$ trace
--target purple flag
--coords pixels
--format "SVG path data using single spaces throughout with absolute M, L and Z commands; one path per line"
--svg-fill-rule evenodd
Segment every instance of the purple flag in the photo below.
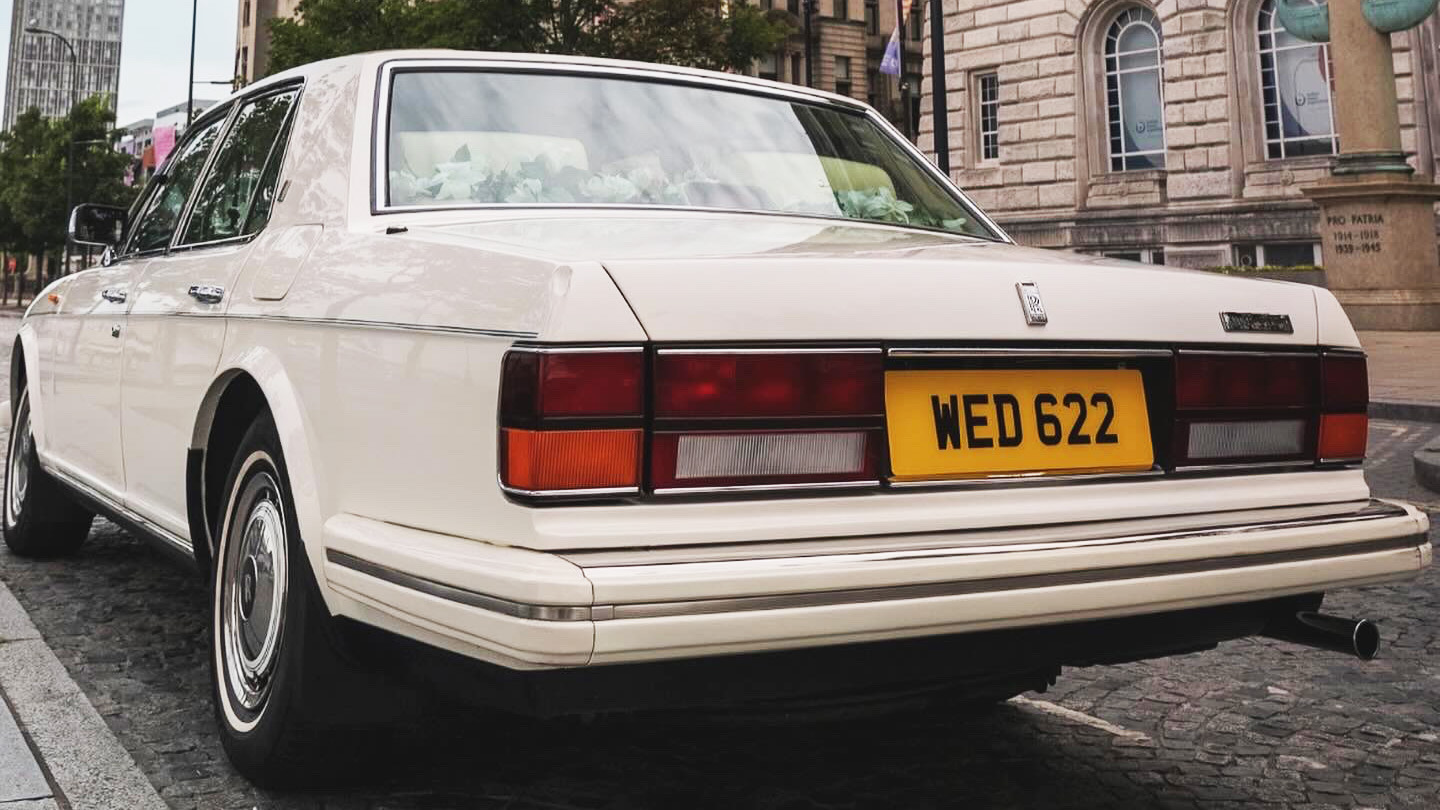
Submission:
M 898 24 L 887 44 L 878 72 L 898 77 L 901 73 L 900 42 L 900 30 Z

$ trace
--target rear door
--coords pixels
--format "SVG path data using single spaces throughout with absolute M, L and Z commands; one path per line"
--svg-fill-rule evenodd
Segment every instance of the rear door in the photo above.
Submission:
M 235 280 L 252 251 L 253 239 L 266 224 L 280 178 L 287 134 L 299 94 L 298 85 L 271 90 L 240 102 L 191 201 L 167 255 L 151 260 L 137 283 L 129 319 L 130 336 L 125 345 L 122 390 L 125 463 L 128 480 L 125 503 L 132 510 L 177 533 L 187 535 L 185 484 L 186 454 L 201 401 L 213 378 L 225 335 L 224 315 Z

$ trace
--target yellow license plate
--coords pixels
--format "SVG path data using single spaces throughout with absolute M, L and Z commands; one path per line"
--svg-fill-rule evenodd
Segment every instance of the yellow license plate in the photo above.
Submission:
M 1154 461 L 1142 376 L 1138 370 L 1045 370 L 985 371 L 899 371 L 886 373 L 886 404 L 891 466 L 896 479 L 967 478 L 1004 475 L 1148 470 Z

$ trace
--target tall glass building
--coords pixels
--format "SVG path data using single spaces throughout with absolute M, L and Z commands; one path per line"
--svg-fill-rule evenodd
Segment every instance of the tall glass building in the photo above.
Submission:
M 69 111 L 72 100 L 72 80 L 79 79 L 75 98 L 82 99 L 95 95 L 103 96 L 113 107 L 118 87 L 124 0 L 14 0 L 3 126 L 8 130 L 21 112 L 35 106 L 47 117 L 61 117 Z M 30 25 L 56 32 L 66 38 L 75 49 L 79 64 L 78 76 L 73 74 L 69 51 L 53 36 L 25 33 Z

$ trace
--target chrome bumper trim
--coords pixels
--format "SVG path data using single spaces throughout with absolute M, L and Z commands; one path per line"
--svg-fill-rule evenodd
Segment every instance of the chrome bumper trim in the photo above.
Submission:
M 329 562 L 390 583 L 440 598 L 522 619 L 564 622 L 593 620 L 596 609 L 586 605 L 545 605 L 524 603 L 467 590 L 406 573 L 333 549 L 326 549 L 326 558 Z
M 1320 546 L 1233 556 L 956 581 L 740 597 L 605 605 L 545 605 L 524 603 L 467 590 L 402 572 L 331 548 L 325 552 L 329 562 L 387 582 L 441 598 L 519 618 L 543 621 L 596 621 L 664 617 L 838 605 L 1050 587 L 1234 569 L 1420 548 L 1428 543 L 1425 533 L 1417 533 L 1337 545 Z M 1096 540 L 996 546 L 966 546 L 926 552 L 925 557 L 938 557 L 1014 553 L 1057 548 L 1216 537 L 1299 528 L 1332 526 L 1354 522 L 1401 518 L 1409 514 L 1404 508 L 1380 501 L 1371 501 L 1367 506 L 1347 514 L 1322 517 L 1258 522 L 1224 527 L 1141 534 Z

